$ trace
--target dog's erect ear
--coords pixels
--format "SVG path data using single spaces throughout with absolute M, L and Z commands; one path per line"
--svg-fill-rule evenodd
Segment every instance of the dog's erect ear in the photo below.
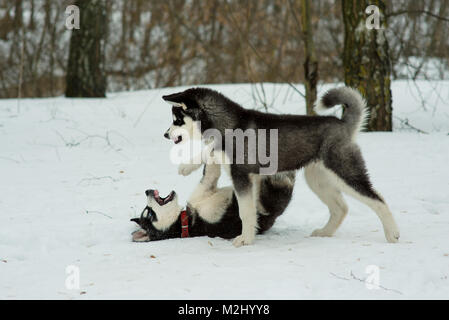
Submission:
M 176 93 L 168 95 L 164 95 L 162 98 L 166 101 L 172 103 L 181 103 L 185 101 L 186 96 L 185 92 L 179 92 L 177 93 Z
M 174 106 L 183 108 L 183 110 L 192 109 L 198 108 L 198 104 L 195 97 L 194 91 L 191 90 L 193 89 L 188 89 L 188 90 L 181 92 L 169 95 L 166 95 L 162 97 L 165 101 Z
M 162 97 L 165 101 L 172 105 L 178 107 L 182 107 L 184 111 L 185 110 L 187 109 L 187 105 L 186 102 L 187 98 L 185 92 L 182 92 L 173 94 L 169 95 L 166 95 Z

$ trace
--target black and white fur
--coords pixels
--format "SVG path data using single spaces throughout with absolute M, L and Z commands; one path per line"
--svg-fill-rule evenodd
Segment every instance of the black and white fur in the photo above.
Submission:
M 318 103 L 317 109 L 327 109 L 337 105 L 344 105 L 345 111 L 341 119 L 333 116 L 313 116 L 269 114 L 246 109 L 215 91 L 203 88 L 195 88 L 162 97 L 171 105 L 175 122 L 164 135 L 178 143 L 189 138 L 176 136 L 176 128 L 182 127 L 190 134 L 200 136 L 206 129 L 215 128 L 225 137 L 225 129 L 278 129 L 278 172 L 296 170 L 304 167 L 306 180 L 309 186 L 324 203 L 329 207 L 330 219 L 324 227 L 313 232 L 312 236 L 332 236 L 342 222 L 349 210 L 341 194 L 345 193 L 361 201 L 374 210 L 382 222 L 387 242 L 397 242 L 399 238 L 399 231 L 393 216 L 381 195 L 373 189 L 359 148 L 354 139 L 364 124 L 366 103 L 358 91 L 347 87 L 329 90 Z M 239 214 L 242 221 L 242 232 L 234 241 L 235 246 L 253 244 L 258 225 L 256 205 L 257 193 L 257 182 L 261 165 L 257 164 L 231 164 L 228 169 L 232 180 L 239 207 Z M 186 175 L 197 169 L 199 165 L 180 165 L 179 173 Z M 194 123 L 201 123 L 201 131 Z
M 217 188 L 217 184 L 221 171 L 220 165 L 210 164 L 204 166 L 203 177 L 188 201 L 187 208 L 187 213 L 189 217 L 189 231 L 190 237 L 205 236 L 232 239 L 239 235 L 242 227 L 237 200 L 232 187 Z M 180 216 L 182 208 L 178 203 L 177 194 L 173 191 L 164 199 L 159 197 L 158 192 L 154 190 L 147 190 L 147 208 L 139 218 L 131 219 L 142 227 L 133 234 L 133 241 L 138 242 L 154 241 L 181 237 L 181 225 Z M 295 172 L 288 172 L 264 177 L 259 181 L 260 197 L 258 201 L 258 232 L 262 233 L 271 228 L 277 217 L 283 213 L 291 200 L 295 179 Z

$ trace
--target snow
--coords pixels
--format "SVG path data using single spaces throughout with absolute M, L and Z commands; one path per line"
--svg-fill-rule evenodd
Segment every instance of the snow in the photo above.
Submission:
M 324 299 L 405 299 L 425 298 L 447 299 L 449 295 L 449 165 L 449 82 L 417 82 L 422 95 L 408 82 L 393 82 L 395 133 L 361 133 L 358 139 L 375 186 L 385 197 L 401 229 L 401 238 L 398 244 L 387 244 L 378 217 L 361 203 L 346 197 L 351 211 L 333 238 L 311 238 L 309 233 L 327 223 L 328 210 L 308 188 L 299 171 L 292 203 L 270 232 L 257 237 L 255 245 L 235 249 L 229 240 L 205 237 L 132 244 L 130 235 L 137 227 L 128 220 L 138 215 L 145 205 L 145 189 L 156 188 L 164 195 L 173 189 L 178 192 L 180 204 L 184 205 L 201 175 L 201 169 L 188 177 L 177 176 L 177 167 L 169 162 L 170 142 L 162 137 L 171 122 L 170 108 L 160 96 L 184 89 L 176 88 L 109 94 L 107 99 L 73 99 L 57 98 L 20 100 L 20 115 L 16 112 L 18 100 L 0 100 L 0 299 Z M 268 102 L 278 111 L 304 113 L 304 100 L 286 85 L 264 84 Z M 246 106 L 254 105 L 251 86 L 246 84 L 211 86 Z M 377 274 L 371 270 L 378 270 L 380 289 L 371 289 L 363 280 Z M 70 286 L 74 268 L 79 271 L 80 288 Z M 422 134 L 400 123 L 399 118 L 428 133 Z M 230 184 L 224 172 L 220 184 Z M 425 108 L 421 105 L 420 95 L 429 103 Z M 320 88 L 320 93 L 332 86 L 327 85 Z

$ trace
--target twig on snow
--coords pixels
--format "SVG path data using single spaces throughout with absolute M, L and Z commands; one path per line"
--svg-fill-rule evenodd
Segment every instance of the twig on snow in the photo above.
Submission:
M 97 177 L 90 175 L 93 177 L 89 178 L 85 178 L 81 180 L 78 184 L 79 185 L 83 183 L 84 182 L 99 181 L 97 180 L 109 179 L 113 182 L 116 182 L 120 180 L 121 179 L 117 179 L 110 176 L 105 176 Z
M 403 119 L 396 116 L 393 117 L 401 122 L 401 124 L 402 124 L 420 133 L 425 134 L 429 134 L 429 133 L 418 128 L 410 124 L 408 119 Z
M 352 270 L 351 269 L 350 274 L 351 278 L 347 278 L 340 276 L 337 275 L 331 272 L 330 274 L 338 279 L 347 281 L 354 280 L 364 283 L 366 283 L 366 279 L 362 279 L 358 277 L 354 274 Z M 378 286 L 379 288 L 385 290 L 385 291 L 389 291 L 402 295 L 404 294 L 401 291 L 394 289 L 387 288 L 383 286 L 379 285 Z
M 0 157 L 0 159 L 2 159 L 10 161 L 17 163 L 21 163 L 21 162 L 12 158 L 6 157 L 2 157 L 4 156 Z
M 133 126 L 135 129 L 139 123 L 144 115 L 148 109 L 159 95 L 159 91 L 161 90 L 157 90 L 156 92 L 151 99 L 147 105 L 138 117 L 135 122 Z
M 121 148 L 117 148 L 111 143 L 110 136 L 111 133 L 114 133 L 120 136 L 129 142 L 125 137 L 118 133 L 114 131 L 107 131 L 105 136 L 100 135 L 96 134 L 89 134 L 80 130 L 76 129 L 79 132 L 85 135 L 85 137 L 77 141 L 72 139 L 72 141 L 67 141 L 62 134 L 55 130 L 55 132 L 61 139 L 67 147 L 75 147 L 80 145 L 84 142 L 89 140 L 90 139 L 100 139 L 105 141 L 108 147 L 117 152 L 121 151 Z
M 102 212 L 98 211 L 94 211 L 86 210 L 86 214 L 88 214 L 93 213 L 102 215 L 111 219 L 113 219 L 112 217 Z

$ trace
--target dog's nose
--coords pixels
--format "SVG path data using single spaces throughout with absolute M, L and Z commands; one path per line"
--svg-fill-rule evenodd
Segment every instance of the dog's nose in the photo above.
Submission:
M 168 132 L 165 132 L 164 135 L 165 138 L 170 139 Z
M 145 191 L 146 196 L 149 196 L 151 191 L 151 189 Z

